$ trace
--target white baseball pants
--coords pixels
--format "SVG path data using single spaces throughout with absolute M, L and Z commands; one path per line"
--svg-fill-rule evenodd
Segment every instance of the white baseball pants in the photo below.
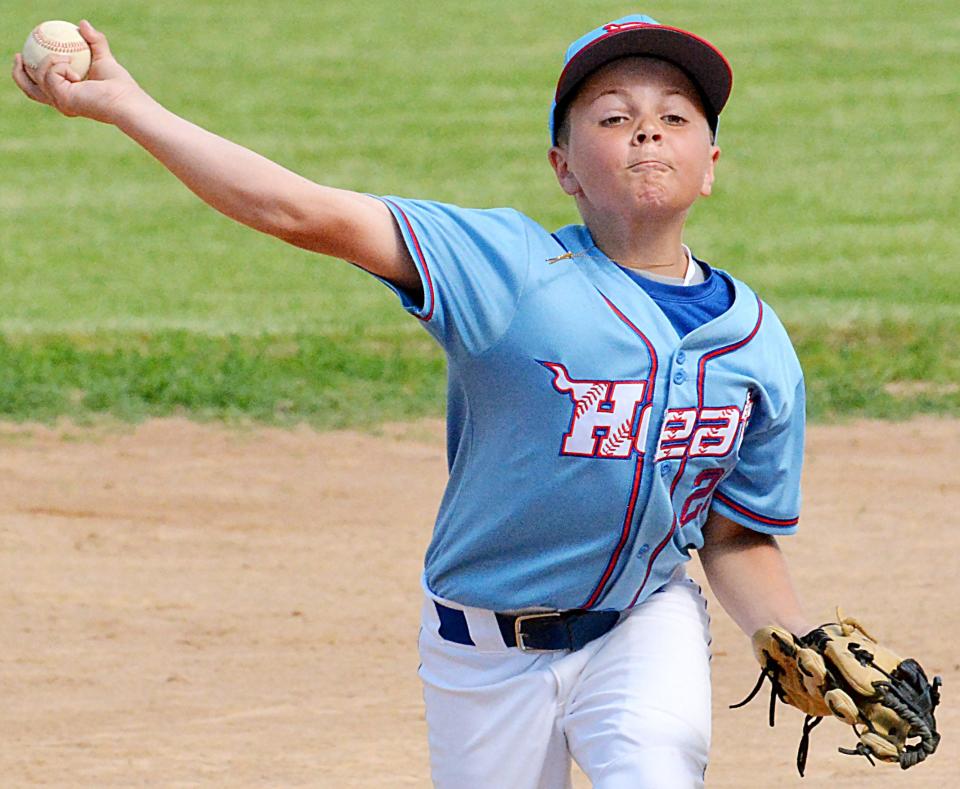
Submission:
M 491 612 L 468 608 L 443 599 L 438 602 L 464 612 L 475 646 L 453 643 L 438 636 L 439 622 L 432 596 L 425 599 L 419 643 L 433 783 L 439 789 L 570 789 L 571 756 L 598 789 L 690 789 L 703 786 L 711 733 L 709 622 L 701 589 L 681 572 L 671 582 L 640 605 L 608 633 L 575 652 L 527 653 L 504 646 Z

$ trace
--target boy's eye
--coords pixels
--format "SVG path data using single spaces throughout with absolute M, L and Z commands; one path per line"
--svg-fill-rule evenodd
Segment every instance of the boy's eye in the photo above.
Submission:
M 665 114 L 662 118 L 664 122 L 672 125 L 679 125 L 685 123 L 686 119 L 682 116 L 675 114 Z
M 627 117 L 623 115 L 611 115 L 613 116 L 608 116 L 602 119 L 601 125 L 606 126 L 614 126 L 619 125 L 627 120 Z

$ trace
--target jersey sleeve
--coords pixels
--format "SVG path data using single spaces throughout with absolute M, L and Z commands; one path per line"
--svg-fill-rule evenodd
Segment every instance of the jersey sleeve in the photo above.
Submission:
M 767 397 L 778 401 L 766 406 L 760 404 L 744 435 L 736 465 L 730 474 L 721 481 L 714 493 L 712 509 L 745 527 L 768 534 L 791 534 L 797 530 L 800 506 L 800 480 L 803 458 L 805 422 L 805 396 L 803 380 L 801 376 L 792 390 L 780 397 L 772 398 L 770 392 L 764 393 Z
M 528 227 L 533 221 L 513 209 L 466 209 L 442 203 L 390 197 L 379 197 L 391 211 L 419 273 L 423 292 L 422 301 L 385 280 L 380 280 L 397 293 L 405 309 L 420 319 L 439 343 L 449 350 L 458 347 L 471 354 L 480 354 L 503 335 L 514 316 L 529 268 Z

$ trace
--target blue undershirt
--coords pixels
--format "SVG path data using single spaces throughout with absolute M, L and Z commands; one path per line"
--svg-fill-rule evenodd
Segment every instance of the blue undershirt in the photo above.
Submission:
M 681 338 L 702 325 L 720 316 L 732 305 L 734 296 L 734 285 L 723 272 L 716 272 L 705 262 L 697 260 L 704 273 L 704 281 L 694 285 L 673 285 L 652 280 L 624 266 L 619 267 L 642 288 L 661 309 Z

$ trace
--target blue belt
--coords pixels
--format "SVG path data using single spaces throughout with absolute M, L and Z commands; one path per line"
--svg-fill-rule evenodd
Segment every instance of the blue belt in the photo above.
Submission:
M 538 612 L 526 614 L 510 614 L 494 613 L 505 646 L 533 652 L 546 651 L 577 650 L 608 632 L 620 621 L 621 613 L 616 611 L 592 611 L 576 609 L 558 612 Z M 434 601 L 440 622 L 439 635 L 447 641 L 474 646 L 463 611 L 449 607 Z

